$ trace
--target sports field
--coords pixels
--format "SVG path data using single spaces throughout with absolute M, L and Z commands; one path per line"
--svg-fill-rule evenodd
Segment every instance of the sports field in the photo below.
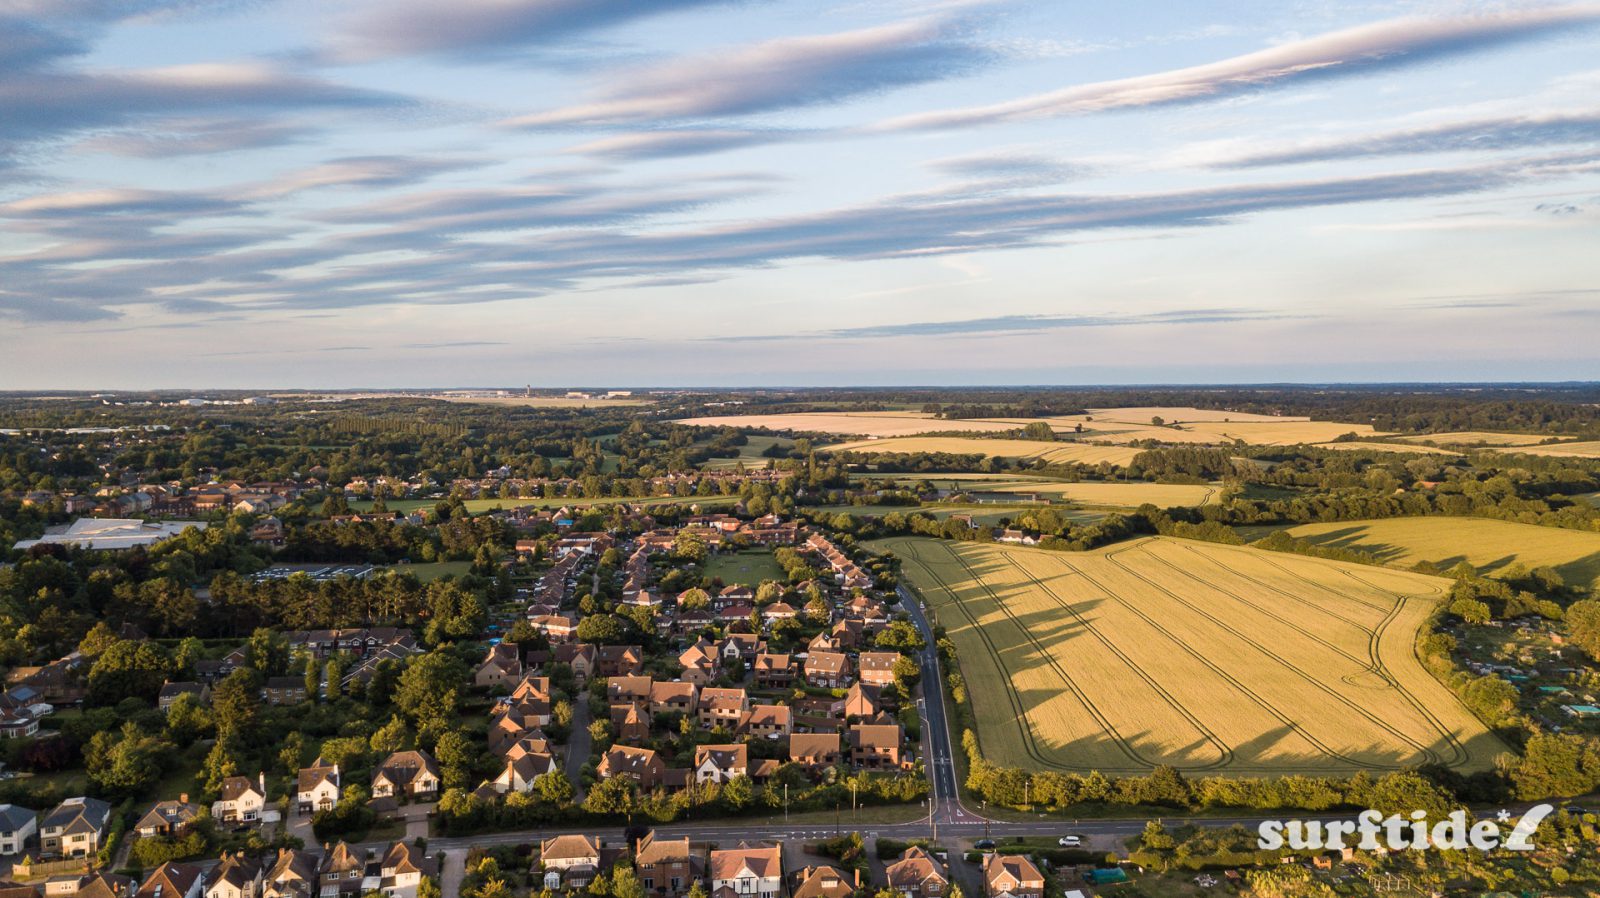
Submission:
M 1369 552 L 1387 563 L 1406 568 L 1424 560 L 1446 569 L 1464 560 L 1486 574 L 1494 574 L 1518 562 L 1530 568 L 1552 566 L 1571 585 L 1590 588 L 1600 581 L 1600 533 L 1468 517 L 1434 516 L 1301 525 L 1287 529 L 1289 534 L 1315 543 Z
M 1416 631 L 1445 592 L 1446 582 L 1438 578 L 1238 547 L 1163 538 L 1143 539 L 1081 554 L 917 538 L 895 538 L 873 544 L 901 556 L 906 579 L 920 592 L 955 642 L 974 705 L 983 751 L 997 763 L 1028 768 L 1132 774 L 1166 763 L 1193 774 L 1261 775 L 1378 772 L 1429 762 L 1464 770 L 1487 770 L 1505 746 L 1419 665 L 1413 650 Z
M 853 451 L 867 453 L 931 453 L 976 454 L 1006 458 L 1043 459 L 1058 463 L 1074 462 L 1092 465 L 1104 463 L 1125 467 L 1141 450 L 1123 446 L 1099 446 L 1077 443 L 967 437 L 902 437 L 859 441 L 830 445 L 824 448 L 834 451 Z

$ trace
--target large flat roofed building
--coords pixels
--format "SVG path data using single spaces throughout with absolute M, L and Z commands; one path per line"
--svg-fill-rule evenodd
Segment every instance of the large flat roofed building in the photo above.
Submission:
M 206 528 L 206 522 L 184 521 L 147 522 L 135 519 L 80 518 L 65 526 L 51 528 L 39 539 L 17 541 L 15 548 L 21 550 L 40 544 L 58 544 L 98 550 L 121 550 L 150 545 L 175 536 L 190 528 Z

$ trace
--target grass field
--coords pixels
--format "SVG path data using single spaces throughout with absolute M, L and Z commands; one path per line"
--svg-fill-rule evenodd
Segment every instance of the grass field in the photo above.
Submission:
M 835 451 L 855 451 L 865 453 L 930 453 L 979 454 L 1004 458 L 1043 459 L 1059 463 L 1075 462 L 1094 465 L 1103 462 L 1124 467 L 1139 453 L 1138 449 L 1122 446 L 1097 446 L 1085 444 L 1008 439 L 989 439 L 973 437 L 901 437 L 859 441 L 830 445 L 824 448 Z
M 772 551 L 765 549 L 748 549 L 733 553 L 720 553 L 712 555 L 706 563 L 706 573 L 708 577 L 721 579 L 725 585 L 740 584 L 755 586 L 764 580 L 775 580 L 786 583 L 787 576 L 782 567 L 776 562 Z
M 873 544 L 901 556 L 907 580 L 919 590 L 957 645 L 970 694 L 986 698 L 974 703 L 983 752 L 997 763 L 1035 769 L 1137 774 L 1164 763 L 1194 774 L 1260 775 L 1380 772 L 1428 762 L 1465 770 L 1489 769 L 1504 746 L 1420 665 L 1413 651 L 1416 632 L 1446 590 L 1439 578 L 1244 548 L 1163 538 L 1143 539 L 1092 552 L 1068 553 L 916 538 L 897 538 Z
M 942 520 L 953 514 L 971 514 L 976 524 L 995 526 L 1003 518 L 1013 519 L 1022 512 L 1041 507 L 1037 504 L 1021 505 L 987 504 L 938 504 L 922 506 L 871 505 L 850 505 L 822 506 L 821 510 L 833 513 L 848 513 L 859 517 L 880 516 L 896 511 L 904 513 L 917 512 L 928 514 Z M 1107 513 L 1060 507 L 1053 510 L 1064 519 L 1088 523 L 1104 518 Z
M 1406 517 L 1356 522 L 1306 524 L 1287 529 L 1289 535 L 1316 543 L 1369 552 L 1390 564 L 1406 568 L 1424 560 L 1446 569 L 1464 560 L 1488 575 L 1520 562 L 1530 568 L 1546 565 L 1557 570 L 1570 585 L 1590 587 L 1600 581 L 1600 533 L 1596 533 L 1468 517 Z
M 418 563 L 392 566 L 388 568 L 401 573 L 410 573 L 422 582 L 428 582 L 446 576 L 462 577 L 471 570 L 471 562 L 459 561 L 451 562 Z
M 794 445 L 791 440 L 768 436 L 752 435 L 744 446 L 740 446 L 740 455 L 733 458 L 712 458 L 700 466 L 708 470 L 734 470 L 741 462 L 749 469 L 765 468 L 770 459 L 761 453 L 777 443 L 787 447 Z

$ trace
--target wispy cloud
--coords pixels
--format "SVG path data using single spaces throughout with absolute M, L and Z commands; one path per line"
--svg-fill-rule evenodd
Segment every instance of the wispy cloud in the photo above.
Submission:
M 408 55 L 440 55 L 461 58 L 481 58 L 483 53 L 526 48 L 535 44 L 554 46 L 567 39 L 639 19 L 730 2 L 726 0 L 456 0 L 447 4 L 434 0 L 368 0 L 343 20 L 326 54 L 337 62 L 363 62 Z
M 824 35 L 782 38 L 677 59 L 625 72 L 588 102 L 512 118 L 508 125 L 531 128 L 619 125 L 748 115 L 841 101 L 894 88 L 953 77 L 992 60 L 993 54 L 964 38 L 966 23 L 942 16 Z
M 1202 65 L 1134 77 L 1086 84 L 1000 103 L 907 115 L 877 125 L 878 130 L 943 129 L 1217 99 L 1275 86 L 1428 61 L 1591 24 L 1600 18 L 1600 5 L 1588 4 L 1538 7 L 1447 17 L 1393 19 L 1333 32 Z
M 1582 112 L 1483 118 L 1416 128 L 1386 131 L 1341 139 L 1294 143 L 1223 156 L 1210 164 L 1217 168 L 1244 168 L 1381 156 L 1466 151 L 1492 151 L 1556 145 L 1600 142 L 1600 110 Z
M 704 339 L 715 342 L 780 341 L 826 339 L 873 339 L 915 337 L 947 337 L 951 338 L 1011 336 L 1077 328 L 1134 327 L 1214 324 L 1314 318 L 1319 316 L 1307 314 L 1228 308 L 1216 308 L 1124 315 L 1053 315 L 1031 314 L 948 320 L 904 322 L 813 331 L 808 333 L 710 337 Z

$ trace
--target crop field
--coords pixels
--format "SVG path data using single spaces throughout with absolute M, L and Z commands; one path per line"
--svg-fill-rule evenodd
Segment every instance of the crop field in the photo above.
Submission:
M 1402 454 L 1429 454 L 1461 456 L 1460 452 L 1424 445 L 1404 442 L 1349 441 L 1345 442 L 1333 442 L 1314 444 L 1319 448 L 1332 450 L 1351 451 L 1363 450 L 1388 452 Z
M 1220 486 L 1205 484 L 1165 484 L 1134 481 L 1130 482 L 1102 481 L 1068 482 L 1007 481 L 993 483 L 977 482 L 961 487 L 973 492 L 1034 495 L 1053 500 L 1065 500 L 1089 505 L 1135 507 L 1149 502 L 1163 508 L 1179 506 L 1200 506 L 1218 501 L 1221 491 Z
M 593 409 L 638 406 L 650 404 L 655 400 L 644 398 L 577 398 L 546 396 L 523 397 L 515 396 L 498 397 L 494 396 L 475 397 L 471 396 L 430 396 L 443 401 L 458 403 L 481 404 L 518 407 L 566 409 L 575 408 L 588 408 Z
M 1478 431 L 1467 431 L 1463 432 L 1446 432 L 1394 437 L 1397 442 L 1425 442 L 1443 446 L 1465 445 L 1502 446 L 1520 446 L 1536 444 L 1547 438 L 1543 435 Z
M 831 412 L 754 415 L 731 415 L 681 419 L 675 423 L 693 426 L 761 428 L 875 437 L 905 436 L 931 432 L 1000 432 L 1017 429 L 1023 425 L 1012 422 L 994 420 L 945 420 L 915 412 L 884 412 Z
M 860 517 L 881 516 L 893 512 L 909 513 L 916 512 L 930 515 L 941 520 L 955 514 L 969 514 L 977 525 L 995 526 L 1003 519 L 1015 519 L 1019 514 L 1042 507 L 1036 504 L 941 504 L 913 506 L 879 505 L 845 505 L 823 506 L 819 509 L 832 513 L 845 513 Z M 1060 507 L 1053 510 L 1064 519 L 1084 523 L 1091 523 L 1102 519 L 1107 516 L 1106 512 Z
M 916 538 L 896 538 L 872 544 L 902 557 L 905 577 L 920 592 L 957 646 L 969 692 L 987 699 L 974 704 L 984 754 L 998 763 L 1034 769 L 1135 774 L 1167 763 L 1187 773 L 1249 776 L 1381 772 L 1429 762 L 1467 771 L 1488 769 L 1505 746 L 1423 668 L 1413 652 L 1416 632 L 1446 591 L 1441 578 L 1238 547 L 1153 537 L 1080 554 Z
M 1600 582 L 1600 533 L 1596 533 L 1470 517 L 1430 516 L 1301 525 L 1286 529 L 1289 535 L 1319 544 L 1369 552 L 1387 563 L 1405 568 L 1425 560 L 1446 569 L 1464 560 L 1486 574 L 1493 574 L 1519 562 L 1529 568 L 1552 566 L 1571 586 L 1590 587 Z
M 1528 454 L 1590 458 L 1600 458 L 1600 441 L 1566 443 L 1545 445 L 1532 445 L 1509 448 L 1504 451 Z
M 756 435 L 748 436 L 748 442 L 740 448 L 739 456 L 728 458 L 713 458 L 703 463 L 701 467 L 707 470 L 735 470 L 741 462 L 748 469 L 764 468 L 772 459 L 761 454 L 774 445 L 793 446 L 792 441 L 776 437 Z
M 828 450 L 870 453 L 934 453 L 977 454 L 1007 458 L 1040 459 L 1061 463 L 1074 462 L 1092 465 L 1104 463 L 1125 467 L 1141 450 L 1123 446 L 1100 446 L 1078 443 L 968 437 L 902 437 L 851 442 L 826 446 Z

